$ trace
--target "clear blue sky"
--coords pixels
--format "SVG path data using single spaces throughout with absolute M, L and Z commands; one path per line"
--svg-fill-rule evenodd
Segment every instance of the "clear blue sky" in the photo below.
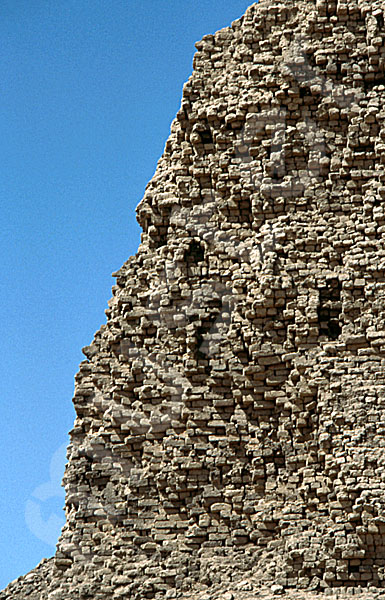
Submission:
M 1 0 L 0 7 L 0 135 L 1 167 L 0 184 L 1 318 L 0 521 L 0 589 L 54 553 L 54 544 L 63 522 L 63 498 L 59 484 L 64 469 L 65 447 L 74 418 L 72 405 L 73 379 L 82 358 L 81 348 L 91 342 L 94 333 L 105 321 L 104 311 L 111 294 L 112 274 L 137 249 L 140 233 L 135 218 L 135 208 L 163 150 L 171 122 L 179 106 L 183 84 L 190 74 L 195 41 L 229 24 L 245 12 L 250 0 Z

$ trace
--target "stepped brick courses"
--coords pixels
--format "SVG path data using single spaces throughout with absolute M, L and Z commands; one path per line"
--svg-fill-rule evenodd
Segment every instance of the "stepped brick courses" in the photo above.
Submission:
M 183 598 L 193 600 L 231 599 L 344 597 L 385 598 L 385 1 L 263 0 L 230 26 L 198 42 L 193 74 L 184 87 L 182 102 L 156 172 L 137 209 L 143 231 L 140 249 L 118 271 L 105 323 L 96 334 L 77 375 L 74 401 L 77 417 L 71 435 L 65 479 L 67 520 L 54 557 L 0 593 L 0 600 L 53 600 Z

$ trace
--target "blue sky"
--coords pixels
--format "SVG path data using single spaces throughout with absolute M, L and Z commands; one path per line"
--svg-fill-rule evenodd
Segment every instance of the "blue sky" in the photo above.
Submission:
M 59 484 L 64 469 L 65 449 L 74 418 L 72 405 L 73 379 L 82 358 L 81 348 L 91 342 L 94 333 L 105 321 L 104 311 L 111 295 L 112 273 L 137 249 L 140 235 L 134 211 L 162 153 L 172 120 L 179 107 L 182 87 L 191 72 L 194 41 L 225 26 L 243 14 L 251 2 L 240 0 L 55 0 L 2 0 L 0 4 L 0 91 L 1 97 L 0 128 L 0 249 L 2 260 L 0 283 L 2 311 L 1 327 L 0 454 L 0 588 L 53 554 L 55 541 L 63 523 L 64 496 Z

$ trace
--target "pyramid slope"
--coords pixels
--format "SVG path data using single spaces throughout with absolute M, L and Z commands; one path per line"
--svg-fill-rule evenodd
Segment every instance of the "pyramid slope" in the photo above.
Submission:
M 0 600 L 56 600 L 172 598 L 219 598 L 230 589 L 238 598 L 257 597 L 262 585 L 312 598 L 329 589 L 385 588 L 385 330 L 385 41 L 383 1 L 262 1 L 229 27 L 198 42 L 193 74 L 184 87 L 182 102 L 157 169 L 137 210 L 143 233 L 139 251 L 118 271 L 106 322 L 96 334 L 77 375 L 74 401 L 77 417 L 71 436 L 65 477 L 67 518 L 55 557 L 0 593 Z

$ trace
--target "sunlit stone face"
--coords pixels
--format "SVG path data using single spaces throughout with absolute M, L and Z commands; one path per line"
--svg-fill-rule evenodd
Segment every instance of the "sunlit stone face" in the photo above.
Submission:
M 73 450 L 88 457 L 87 478 L 103 467 L 113 483 L 90 487 L 78 501 L 66 498 L 74 520 L 83 508 L 95 523 L 110 522 L 131 560 L 153 559 L 165 549 L 215 561 L 222 569 L 229 559 L 241 572 L 250 559 L 255 577 L 291 586 L 357 585 L 370 580 L 381 586 L 383 574 L 382 511 L 382 414 L 383 230 L 381 141 L 382 137 L 381 88 L 371 92 L 355 83 L 355 66 L 335 60 L 335 38 L 320 42 L 310 19 L 304 31 L 277 34 L 271 48 L 266 43 L 252 66 L 204 80 L 197 74 L 189 81 L 166 151 L 137 211 L 145 232 L 139 253 L 120 270 L 106 328 L 99 337 L 109 349 L 109 372 L 93 379 L 98 391 L 90 404 L 98 416 L 87 434 L 74 437 Z M 201 576 L 207 585 L 215 580 L 214 571 L 201 563 Z M 124 542 L 126 528 L 136 529 L 139 518 L 143 532 Z M 220 96 L 210 100 L 210 92 L 220 84 Z M 349 31 L 343 39 L 348 53 L 352 40 Z
M 382 2 L 275 2 L 267 0 L 250 8 L 243 20 L 197 44 L 194 73 L 185 86 L 182 101 L 163 155 L 137 212 L 143 233 L 140 249 L 118 272 L 105 323 L 84 353 L 74 400 L 77 415 L 66 476 L 67 522 L 56 558 L 56 566 L 69 589 L 75 570 L 81 599 L 97 589 L 92 573 L 102 569 L 117 597 L 144 598 L 181 597 L 192 590 L 229 589 L 245 579 L 253 592 L 264 582 L 286 587 L 322 590 L 328 587 L 385 587 L 384 438 L 385 280 L 384 143 L 385 59 Z

